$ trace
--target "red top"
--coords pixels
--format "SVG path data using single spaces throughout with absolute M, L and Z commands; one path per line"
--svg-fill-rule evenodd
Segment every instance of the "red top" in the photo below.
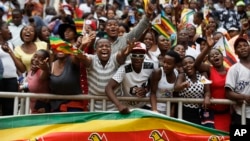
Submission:
M 210 76 L 210 80 L 212 80 L 212 84 L 210 86 L 211 98 L 224 99 L 226 99 L 226 95 L 224 85 L 225 87 L 225 82 L 227 73 L 223 74 L 221 74 L 212 66 L 211 65 Z M 215 104 L 217 105 L 212 105 L 212 109 L 219 112 L 220 111 L 224 111 L 228 109 L 229 109 L 229 105 Z M 228 71 L 228 69 L 225 70 Z

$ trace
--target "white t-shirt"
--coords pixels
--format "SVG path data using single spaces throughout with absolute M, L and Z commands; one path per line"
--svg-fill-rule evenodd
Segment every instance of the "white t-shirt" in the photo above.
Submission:
M 229 68 L 226 78 L 225 87 L 229 88 L 236 93 L 250 95 L 250 70 L 244 66 L 239 62 Z M 237 114 L 241 115 L 241 106 L 239 105 L 234 105 L 234 108 Z M 246 117 L 249 118 L 250 118 L 250 107 L 248 104 L 246 107 Z
M 123 92 L 123 96 L 130 97 L 136 97 L 136 91 L 135 93 L 136 88 L 141 87 L 147 88 L 149 77 L 151 76 L 152 72 L 154 69 L 154 65 L 152 62 L 144 61 L 142 69 L 140 73 L 137 73 L 134 71 L 131 63 L 125 64 L 119 67 L 119 68 L 112 78 L 114 80 L 118 82 L 119 83 L 121 83 Z M 145 105 L 147 103 L 145 102 L 127 101 L 123 103 L 131 108 L 139 108 Z

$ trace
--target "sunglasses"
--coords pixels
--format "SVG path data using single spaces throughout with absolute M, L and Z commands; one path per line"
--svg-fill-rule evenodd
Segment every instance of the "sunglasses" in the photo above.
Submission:
M 145 57 L 145 55 L 143 54 L 132 54 L 131 57 L 132 58 L 144 59 Z

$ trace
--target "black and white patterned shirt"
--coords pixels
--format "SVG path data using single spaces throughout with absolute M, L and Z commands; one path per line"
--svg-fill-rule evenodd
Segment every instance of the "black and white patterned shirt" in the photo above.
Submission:
M 184 98 L 204 98 L 204 84 L 202 84 L 200 80 L 201 80 L 201 76 L 203 76 L 198 72 L 196 72 L 196 76 L 197 80 L 196 82 L 192 82 L 192 80 L 185 74 L 186 81 L 190 83 L 189 84 L 190 86 L 179 92 L 179 95 Z M 194 108 L 198 108 L 200 107 L 199 104 L 186 103 L 182 104 L 186 107 Z

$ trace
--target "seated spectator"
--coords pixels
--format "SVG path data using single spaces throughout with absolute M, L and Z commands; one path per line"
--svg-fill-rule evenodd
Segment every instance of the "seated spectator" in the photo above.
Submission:
M 105 91 L 110 100 L 115 104 L 118 109 L 120 113 L 125 114 L 130 112 L 128 108 L 145 108 L 146 102 L 129 101 L 119 102 L 116 96 L 120 96 L 115 94 L 115 88 L 117 88 L 120 84 L 121 86 L 123 91 L 123 95 L 121 96 L 132 97 L 137 97 L 139 98 L 146 97 L 146 95 L 149 91 L 149 79 L 153 70 L 154 70 L 154 66 L 153 62 L 145 61 L 144 61 L 146 50 L 146 46 L 145 44 L 140 42 L 136 42 L 134 47 L 131 53 L 131 62 L 123 65 L 119 67 L 117 71 L 109 81 L 105 89 Z

